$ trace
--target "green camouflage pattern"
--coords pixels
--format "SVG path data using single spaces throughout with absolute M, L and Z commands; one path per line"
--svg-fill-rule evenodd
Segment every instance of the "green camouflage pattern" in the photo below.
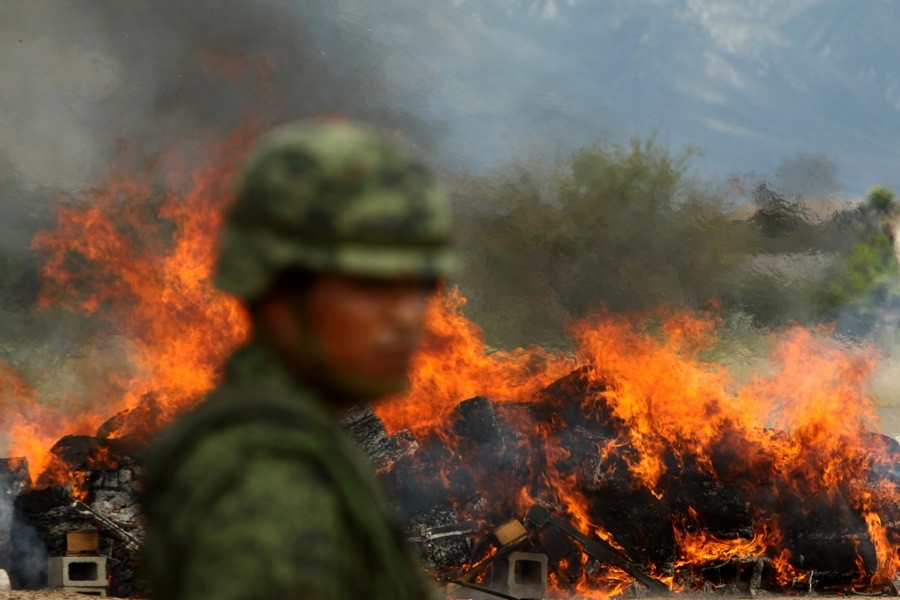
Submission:
M 449 245 L 451 233 L 451 212 L 448 198 L 427 166 L 396 138 L 374 130 L 350 124 L 293 123 L 276 130 L 264 140 L 250 158 L 223 232 L 214 283 L 221 289 L 246 300 L 262 294 L 278 272 L 291 267 L 385 278 L 406 277 L 429 280 L 448 279 L 456 269 L 456 258 Z
M 225 383 L 202 404 L 162 434 L 149 458 L 145 505 L 147 518 L 145 562 L 151 597 L 157 600 L 270 600 L 423 599 L 430 595 L 421 571 L 407 553 L 388 506 L 362 456 L 335 424 L 335 416 L 316 392 L 290 376 L 266 348 L 249 345 L 238 352 L 229 363 Z

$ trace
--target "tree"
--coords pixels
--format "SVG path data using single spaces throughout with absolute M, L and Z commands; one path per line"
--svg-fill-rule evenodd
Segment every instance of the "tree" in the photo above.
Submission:
M 805 209 L 799 197 L 789 198 L 777 189 L 770 186 L 766 181 L 761 181 L 752 195 L 757 208 L 750 221 L 768 237 L 782 237 L 794 232 L 807 222 Z
M 522 162 L 477 179 L 469 179 L 457 188 L 463 208 L 463 247 L 467 250 L 463 286 L 470 299 L 469 314 L 484 325 L 489 338 L 510 346 L 538 342 L 562 345 L 566 322 L 604 307 L 617 312 L 630 312 L 662 304 L 701 306 L 727 292 L 727 277 L 740 258 L 734 250 L 740 247 L 746 231 L 705 187 L 687 175 L 690 152 L 674 157 L 652 139 L 623 146 L 591 144 L 550 165 L 536 161 Z
M 876 185 L 871 188 L 867 194 L 866 201 L 866 206 L 876 214 L 887 217 L 895 213 L 896 209 L 895 197 L 893 191 L 885 187 Z
M 896 211 L 893 192 L 887 188 L 875 185 L 867 195 L 865 202 L 858 213 L 859 224 L 856 239 L 837 263 L 820 297 L 821 315 L 824 319 L 833 320 L 846 332 L 861 335 L 870 331 L 887 318 L 890 312 L 900 310 L 900 285 L 898 281 L 900 270 L 894 245 L 892 216 Z

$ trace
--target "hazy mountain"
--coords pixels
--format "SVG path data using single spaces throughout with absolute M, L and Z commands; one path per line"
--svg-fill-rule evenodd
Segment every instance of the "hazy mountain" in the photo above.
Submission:
M 705 172 L 723 175 L 753 171 L 772 176 L 781 162 L 798 154 L 822 155 L 837 164 L 838 183 L 856 194 L 877 182 L 900 188 L 900 62 L 900 2 L 836 0 L 603 1 L 458 2 L 439 11 L 420 7 L 401 13 L 407 20 L 404 36 L 393 40 L 428 67 L 432 92 L 431 116 L 449 123 L 451 152 L 470 166 L 501 159 L 518 146 L 567 147 L 598 137 L 622 139 L 655 131 L 672 146 L 698 145 L 706 158 L 697 163 Z M 364 17 L 377 22 L 376 9 Z

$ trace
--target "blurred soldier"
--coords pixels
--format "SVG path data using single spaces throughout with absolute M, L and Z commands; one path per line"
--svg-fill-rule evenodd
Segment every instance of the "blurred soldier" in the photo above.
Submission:
M 427 301 L 455 263 L 449 246 L 450 218 L 449 203 L 428 169 L 398 141 L 353 125 L 291 124 L 270 135 L 252 156 L 225 227 L 215 279 L 218 287 L 241 298 L 252 317 L 253 339 L 230 359 L 222 386 L 161 436 L 148 463 L 147 507 L 147 573 L 153 597 L 159 600 L 201 600 L 420 599 L 429 595 L 420 569 L 408 555 L 385 500 L 363 459 L 335 424 L 342 409 L 405 389 L 411 356 L 421 340 Z

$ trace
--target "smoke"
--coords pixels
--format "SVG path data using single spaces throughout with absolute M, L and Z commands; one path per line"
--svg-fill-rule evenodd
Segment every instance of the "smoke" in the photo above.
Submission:
M 12 517 L 9 531 L 12 542 L 11 559 L 17 568 L 11 573 L 11 582 L 14 589 L 38 589 L 42 587 L 47 578 L 47 564 L 49 556 L 46 547 L 37 530 L 32 524 L 28 522 L 26 517 L 15 512 Z
M 15 508 L 15 498 L 30 487 L 28 465 L 23 462 L 14 460 L 0 460 L 0 529 L 0 559 L 4 565 L 9 565 L 11 556 L 14 553 L 27 564 L 28 570 L 40 569 L 42 563 L 46 564 L 46 553 L 32 528 L 23 523 Z M 12 539 L 12 531 L 16 531 L 16 540 Z
M 432 132 L 410 109 L 423 104 L 422 90 L 388 81 L 383 68 L 388 50 L 380 45 L 351 17 L 323 1 L 296 3 L 244 0 L 181 2 L 170 0 L 125 3 L 109 1 L 75 5 L 14 0 L 0 5 L 0 55 L 4 56 L 0 85 L 0 205 L 5 217 L 0 224 L 0 251 L 24 258 L 34 232 L 49 223 L 48 209 L 62 192 L 74 193 L 86 186 L 98 185 L 111 161 L 123 162 L 123 153 L 133 163 L 151 166 L 161 153 L 203 137 L 223 137 L 252 118 L 268 125 L 299 117 L 339 115 L 371 122 L 402 133 L 422 145 L 430 141 Z
M 132 3 L 96 2 L 85 5 L 43 4 L 15 0 L 0 7 L 0 50 L 5 58 L 4 75 L 0 79 L 0 133 L 5 141 L 3 153 L 27 185 L 76 186 L 94 182 L 122 143 L 137 145 L 137 153 L 145 159 L 176 142 L 209 132 L 227 132 L 254 113 L 274 122 L 304 116 L 341 114 L 402 130 L 420 140 L 425 137 L 423 125 L 403 109 L 418 101 L 414 94 L 387 84 L 382 71 L 383 53 L 357 29 L 347 30 L 324 2 L 305 2 L 300 8 L 287 3 L 238 0 L 186 2 L 171 0 Z
M 824 197 L 838 189 L 837 180 L 838 166 L 833 160 L 822 154 L 801 153 L 784 160 L 774 173 L 784 194 L 812 197 Z

